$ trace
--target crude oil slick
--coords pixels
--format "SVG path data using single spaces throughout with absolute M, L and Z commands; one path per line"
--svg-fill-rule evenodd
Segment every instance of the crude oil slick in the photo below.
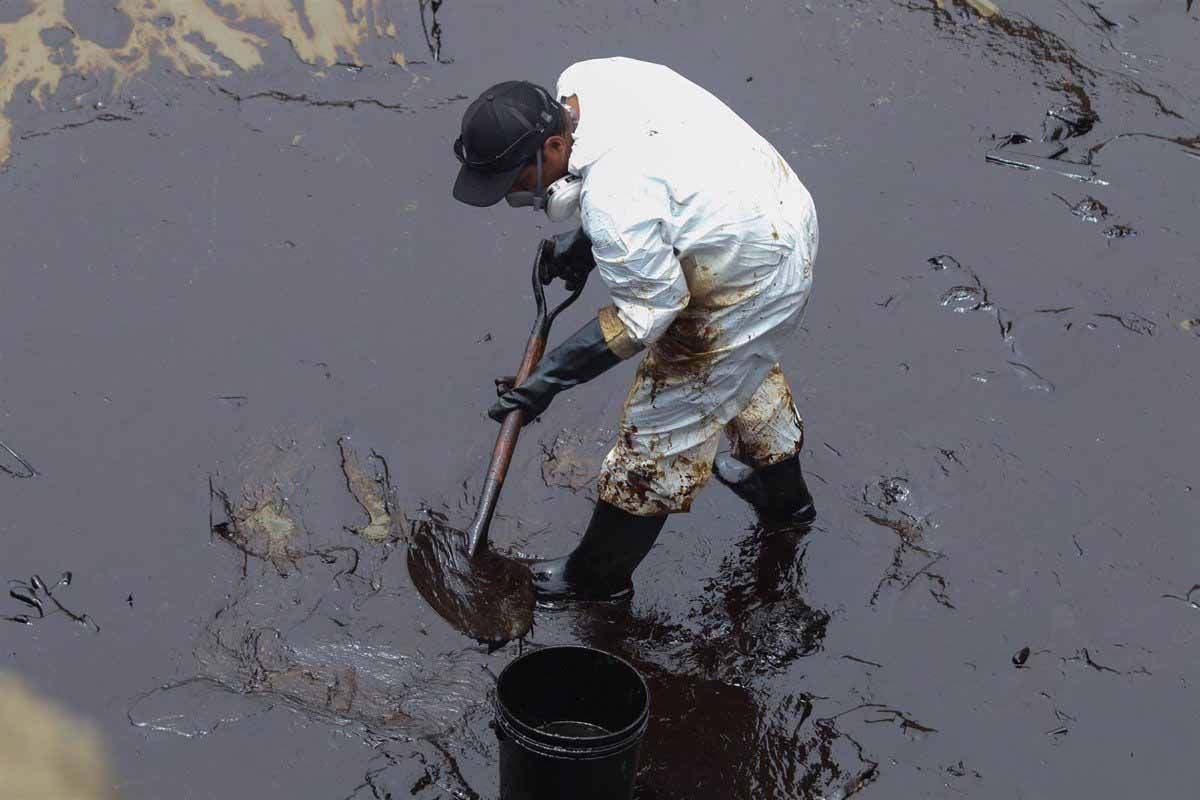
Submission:
M 1200 7 L 1182 0 L 753 3 L 735 13 L 720 2 L 474 3 L 421 0 L 33 0 L 0 3 L 0 216 L 5 234 L 0 312 L 0 538 L 8 593 L 0 601 L 3 668 L 99 727 L 124 800 L 174 796 L 182 785 L 197 797 L 495 798 L 497 752 L 488 701 L 495 675 L 523 649 L 578 642 L 614 652 L 643 672 L 653 693 L 638 799 L 724 798 L 1191 796 L 1200 777 L 1193 755 L 1197 588 L 1194 399 L 1200 392 L 1200 275 L 1195 217 L 1200 204 Z M 815 196 L 822 232 L 815 299 L 783 363 L 806 423 L 805 467 L 821 515 L 812 531 L 765 536 L 739 499 L 713 483 L 667 529 L 638 572 L 631 604 L 536 612 L 531 626 L 500 613 L 495 630 L 520 637 L 491 652 L 443 621 L 411 584 L 406 556 L 416 533 L 466 526 L 496 427 L 483 414 L 528 325 L 527 253 L 550 229 L 533 214 L 460 208 L 448 196 L 456 164 L 448 149 L 467 99 L 495 80 L 519 76 L 549 84 L 572 59 L 614 53 L 666 62 L 725 99 L 784 154 Z M 559 556 L 578 540 L 633 372 L 621 367 L 561 399 L 522 435 L 495 522 L 514 557 Z M 607 302 L 595 278 L 582 309 Z
M 395 508 L 386 460 L 373 451 L 364 458 L 346 437 L 326 443 L 316 431 L 304 430 L 258 436 L 223 474 L 212 476 L 213 535 L 242 554 L 243 561 L 232 592 L 204 628 L 194 651 L 200 672 L 138 698 L 129 717 L 136 726 L 194 737 L 258 712 L 274 701 L 341 726 L 352 726 L 364 736 L 434 735 L 445 732 L 467 710 L 469 687 L 479 688 L 479 670 L 452 657 L 430 657 L 395 647 L 393 636 L 411 623 L 409 609 L 420 600 L 409 586 L 390 584 L 396 574 L 388 560 L 409 535 L 410 525 Z M 363 610 L 378 606 L 396 621 L 388 626 L 365 623 Z M 340 526 L 321 511 L 330 506 L 353 515 Z M 200 703 L 200 717 L 187 712 L 192 703 Z M 237 696 L 247 700 L 237 712 Z

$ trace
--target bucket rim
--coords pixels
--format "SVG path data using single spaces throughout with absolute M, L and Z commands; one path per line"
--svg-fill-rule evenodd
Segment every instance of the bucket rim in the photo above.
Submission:
M 629 661 L 608 651 L 583 645 L 566 644 L 541 647 L 519 656 L 504 667 L 496 678 L 494 693 L 494 704 L 499 722 L 512 733 L 519 734 L 521 739 L 528 740 L 531 736 L 544 745 L 550 745 L 561 751 L 607 749 L 615 747 L 619 749 L 641 738 L 648 724 L 650 700 L 649 688 L 643 676 Z M 593 655 L 598 654 L 621 664 L 631 675 L 635 676 L 644 698 L 639 714 L 626 726 L 603 736 L 568 736 L 536 728 L 520 719 L 501 698 L 501 689 L 505 675 L 517 665 L 547 652 L 581 651 Z

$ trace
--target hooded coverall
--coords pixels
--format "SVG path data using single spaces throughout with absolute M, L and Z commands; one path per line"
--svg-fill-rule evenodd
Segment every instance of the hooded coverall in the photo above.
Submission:
M 611 293 L 613 304 L 599 312 L 600 325 L 610 349 L 626 358 L 643 347 L 647 348 L 624 406 L 618 440 L 603 462 L 598 488 L 601 499 L 635 515 L 654 516 L 686 511 L 709 476 L 723 429 L 730 436 L 735 458 L 757 469 L 797 455 L 803 443 L 803 424 L 778 363 L 783 345 L 798 327 L 808 301 L 818 240 L 817 218 L 811 196 L 779 152 L 720 100 L 665 66 L 623 58 L 577 62 L 562 73 L 556 86 L 559 98 L 577 97 L 580 113 L 568 169 L 582 177 L 581 225 L 591 240 L 598 271 Z

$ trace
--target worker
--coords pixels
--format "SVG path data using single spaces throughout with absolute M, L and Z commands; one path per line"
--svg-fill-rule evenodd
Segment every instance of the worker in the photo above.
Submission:
M 561 74 L 554 94 L 528 81 L 507 81 L 488 88 L 466 110 L 453 149 L 461 165 L 452 193 L 457 200 L 482 208 L 501 202 L 543 211 L 552 222 L 580 221 L 580 228 L 542 241 L 542 283 L 558 278 L 576 289 L 595 268 L 610 292 L 612 304 L 545 356 L 520 387 L 497 381 L 501 395 L 487 413 L 498 422 L 519 408 L 526 423 L 544 413 L 556 394 L 589 380 L 645 350 L 623 410 L 616 443 L 604 459 L 598 481 L 598 502 L 583 537 L 570 555 L 531 564 L 538 601 L 622 599 L 632 593 L 632 573 L 652 548 L 669 514 L 686 512 L 712 473 L 754 507 L 765 525 L 811 525 L 816 512 L 800 466 L 804 426 L 778 361 L 797 330 L 809 299 L 818 235 L 815 207 L 808 191 L 778 151 L 719 99 L 666 66 L 623 57 L 576 62 Z M 722 430 L 729 436 L 732 453 L 717 455 Z

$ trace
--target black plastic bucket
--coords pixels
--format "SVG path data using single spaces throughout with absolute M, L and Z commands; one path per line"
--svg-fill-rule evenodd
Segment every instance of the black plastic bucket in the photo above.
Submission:
M 575 646 L 556 646 L 533 651 L 511 662 L 499 675 L 494 702 L 500 750 L 500 800 L 630 800 L 634 789 L 640 745 L 648 723 L 649 696 L 647 686 L 637 671 L 624 660 L 599 650 Z

